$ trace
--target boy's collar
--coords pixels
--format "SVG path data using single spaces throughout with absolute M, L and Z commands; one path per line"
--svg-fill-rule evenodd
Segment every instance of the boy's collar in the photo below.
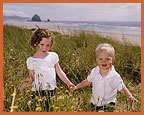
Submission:
M 112 65 L 110 73 L 106 76 L 106 79 L 110 78 L 115 71 L 115 69 L 113 65 Z M 100 74 L 99 71 L 100 70 L 99 66 L 95 66 L 97 67 L 95 68 L 97 73 Z

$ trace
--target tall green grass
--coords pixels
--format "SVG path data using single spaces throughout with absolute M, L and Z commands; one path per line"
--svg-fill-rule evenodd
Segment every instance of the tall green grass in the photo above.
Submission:
M 83 80 L 86 79 L 91 70 L 96 66 L 96 56 L 95 52 L 96 46 L 100 43 L 109 43 L 113 45 L 116 51 L 116 60 L 114 64 L 117 71 L 121 76 L 124 80 L 125 83 L 130 90 L 137 99 L 141 102 L 141 86 L 140 88 L 141 82 L 141 48 L 138 46 L 134 46 L 129 43 L 125 42 L 121 43 L 120 42 L 105 38 L 102 37 L 93 32 L 77 31 L 76 34 L 72 34 L 71 36 L 66 35 L 62 35 L 58 32 L 54 32 L 55 38 L 55 42 L 51 50 L 58 53 L 60 60 L 59 62 L 61 67 L 71 81 L 75 84 L 77 84 Z M 3 25 L 4 32 L 3 43 L 3 51 L 4 49 L 3 60 L 4 69 L 3 78 L 3 84 L 4 88 L 3 105 L 4 103 L 3 110 L 4 112 L 10 111 L 11 101 L 12 103 L 12 98 L 11 94 L 13 93 L 13 88 L 21 85 L 25 78 L 28 74 L 26 66 L 26 59 L 32 55 L 36 51 L 30 45 L 30 38 L 33 33 L 31 30 L 17 27 L 9 25 Z M 86 111 L 84 112 L 90 111 L 90 107 L 91 87 L 87 87 L 74 92 L 67 91 L 66 85 L 57 77 L 57 85 L 59 88 L 56 93 L 56 95 L 51 104 L 52 111 Z M 43 104 L 39 99 L 33 100 L 31 97 L 31 92 L 29 91 L 30 87 L 29 87 L 20 94 L 16 96 L 15 105 L 19 107 L 14 110 L 15 111 L 40 111 L 38 107 L 41 107 L 41 111 L 45 111 Z M 125 97 L 118 94 L 118 102 L 116 107 L 116 111 L 127 112 L 141 112 L 141 104 L 130 104 Z M 30 104 L 30 102 L 31 101 L 34 103 Z M 36 109 L 35 105 L 37 105 L 37 110 Z

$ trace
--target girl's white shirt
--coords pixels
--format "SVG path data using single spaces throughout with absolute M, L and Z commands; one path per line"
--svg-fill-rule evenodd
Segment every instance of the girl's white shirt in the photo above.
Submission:
M 125 84 L 123 82 L 122 78 L 120 76 L 115 70 L 114 66 L 112 66 L 112 70 L 111 71 L 107 76 L 103 77 L 101 75 L 99 72 L 100 67 L 99 69 L 98 65 L 96 68 L 93 68 L 90 74 L 87 78 L 88 81 L 91 82 L 92 82 L 92 94 L 91 101 L 92 103 L 98 105 L 96 106 L 100 106 L 108 104 L 111 102 L 116 102 L 117 91 L 118 91 L 122 90 L 125 86 Z
M 34 70 L 34 80 L 32 84 L 32 91 L 35 91 L 36 89 L 39 90 L 39 89 L 44 90 L 53 90 L 57 87 L 56 84 L 56 77 L 55 64 L 58 63 L 59 59 L 58 55 L 54 52 L 48 52 L 48 57 L 47 55 L 44 59 L 38 58 L 29 57 L 27 60 L 27 68 L 30 70 Z

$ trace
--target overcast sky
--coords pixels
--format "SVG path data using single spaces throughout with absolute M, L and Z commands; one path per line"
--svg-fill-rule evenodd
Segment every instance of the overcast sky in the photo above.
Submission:
M 141 21 L 141 4 L 139 3 L 4 3 L 3 6 L 3 15 L 7 15 L 8 16 L 12 15 L 16 15 L 24 17 L 31 17 L 35 14 L 37 14 L 42 18 L 40 19 L 45 20 L 49 19 L 53 21 Z

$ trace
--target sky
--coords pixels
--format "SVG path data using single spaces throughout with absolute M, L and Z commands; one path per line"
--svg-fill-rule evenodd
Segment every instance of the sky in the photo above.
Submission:
M 141 21 L 141 3 L 4 3 L 3 6 L 3 15 L 8 16 L 15 15 L 23 17 L 28 17 L 33 18 L 31 17 L 35 14 L 38 14 L 42 20 L 46 20 L 49 19 L 52 21 Z

